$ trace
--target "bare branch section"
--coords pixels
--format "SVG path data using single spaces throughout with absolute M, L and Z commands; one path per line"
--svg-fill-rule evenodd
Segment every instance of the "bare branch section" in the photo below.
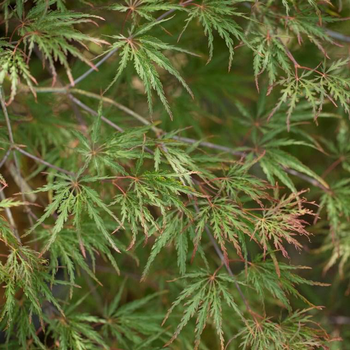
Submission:
M 48 162 L 38 157 L 27 152 L 21 148 L 17 146 L 15 146 L 15 149 L 20 153 L 36 161 L 37 162 L 42 164 L 50 168 L 58 171 L 67 175 L 73 176 L 74 174 L 75 173 L 66 170 Z

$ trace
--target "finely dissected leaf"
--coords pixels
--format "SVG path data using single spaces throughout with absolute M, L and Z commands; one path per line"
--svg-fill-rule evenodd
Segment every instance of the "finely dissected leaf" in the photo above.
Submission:
M 108 7 L 111 9 L 122 13 L 126 13 L 126 16 L 130 16 L 135 22 L 138 16 L 145 19 L 149 21 L 154 21 L 154 13 L 161 11 L 180 10 L 184 8 L 174 3 L 171 3 L 164 0 L 143 0 L 139 1 L 129 0 L 125 0 L 123 4 L 114 4 Z
M 264 208 L 260 217 L 255 217 L 254 230 L 252 237 L 258 241 L 262 247 L 265 255 L 268 250 L 271 250 L 271 246 L 273 245 L 275 249 L 282 252 L 283 256 L 288 257 L 288 253 L 284 245 L 286 243 L 294 245 L 295 248 L 300 250 L 302 246 L 298 239 L 298 236 L 302 236 L 309 237 L 311 234 L 306 229 L 308 222 L 303 218 L 307 215 L 314 215 L 313 211 L 308 208 L 304 205 L 307 200 L 298 198 L 298 194 L 291 194 L 290 196 L 281 198 L 279 202 L 273 205 L 269 208 Z
M 219 193 L 224 189 L 234 200 L 238 201 L 242 192 L 251 199 L 258 201 L 266 196 L 265 190 L 266 184 L 259 179 L 253 176 L 248 173 L 249 165 L 243 166 L 245 167 L 236 165 L 231 167 L 225 176 L 217 179 L 212 180 L 215 184 L 217 181 L 220 185 L 220 189 Z
M 350 141 L 349 143 L 350 138 L 349 125 L 346 120 L 340 120 L 337 132 L 335 139 L 323 138 L 321 140 L 322 144 L 325 145 L 331 159 L 334 161 L 332 165 L 324 174 L 325 177 L 333 167 L 339 164 L 344 168 L 343 169 L 349 172 L 350 168 L 349 159 L 350 161 Z
M 324 64 L 321 71 L 315 70 L 304 70 L 300 76 L 291 76 L 281 79 L 277 84 L 281 86 L 281 95 L 278 102 L 270 114 L 270 119 L 278 109 L 284 104 L 288 105 L 287 116 L 287 126 L 289 128 L 292 115 L 301 98 L 305 98 L 312 107 L 314 118 L 317 119 L 323 108 L 327 100 L 336 106 L 340 105 L 348 115 L 350 112 L 348 102 L 350 98 L 350 80 L 348 76 L 342 73 L 342 68 L 348 64 L 348 60 L 340 60 L 332 63 L 329 68 Z
M 157 256 L 165 246 L 169 244 L 174 243 L 177 253 L 177 263 L 181 274 L 185 274 L 186 270 L 186 264 L 188 248 L 188 241 L 189 239 L 187 229 L 191 222 L 184 221 L 181 214 L 174 212 L 170 212 L 166 217 L 164 222 L 172 223 L 167 225 L 161 231 L 153 244 L 151 252 L 146 265 L 143 272 L 143 280 L 149 272 L 150 267 L 154 262 Z M 154 229 L 150 233 L 152 236 L 158 230 Z M 160 221 L 157 225 L 161 225 Z
M 283 184 L 289 188 L 292 192 L 297 193 L 296 189 L 293 182 L 285 171 L 285 169 L 292 169 L 305 174 L 315 179 L 325 187 L 328 188 L 328 184 L 319 176 L 293 156 L 284 151 L 279 149 L 273 148 L 268 150 L 260 161 L 260 164 L 263 170 L 271 184 L 275 183 L 274 177 L 278 178 Z
M 195 245 L 198 246 L 204 231 L 208 228 L 212 230 L 214 238 L 215 238 L 224 254 L 225 260 L 228 261 L 227 243 L 231 243 L 234 247 L 238 255 L 242 258 L 247 254 L 245 242 L 245 236 L 251 237 L 252 233 L 249 226 L 249 217 L 241 209 L 238 205 L 222 198 L 206 205 L 200 208 L 196 220 L 197 224 L 196 231 Z
M 256 82 L 258 87 L 258 79 L 261 74 L 266 70 L 268 75 L 269 81 L 269 85 L 272 86 L 276 81 L 278 77 L 279 70 L 284 71 L 287 75 L 291 75 L 291 67 L 290 62 L 285 49 L 283 45 L 277 36 L 272 37 L 268 34 L 263 35 L 265 36 L 258 37 L 253 40 L 252 44 L 254 48 L 254 65 L 253 65 Z
M 302 11 L 293 11 L 294 15 L 292 21 L 287 21 L 282 18 L 282 23 L 284 23 L 290 33 L 296 36 L 299 45 L 303 45 L 302 44 L 305 38 L 306 39 L 313 43 L 324 55 L 324 56 L 328 57 L 326 49 L 323 47 L 323 43 L 330 43 L 334 44 L 333 40 L 327 33 L 323 27 L 319 25 L 320 21 L 320 9 L 316 1 L 312 0 L 307 1 L 312 5 L 309 9 Z M 332 23 L 335 19 L 330 16 L 322 15 L 322 23 Z M 316 9 L 317 14 L 313 13 Z
M 349 226 L 347 222 L 346 223 L 342 222 L 337 225 L 336 238 L 335 240 L 333 236 L 327 237 L 322 247 L 314 251 L 318 253 L 324 252 L 331 253 L 329 258 L 324 268 L 325 273 L 329 271 L 332 267 L 338 264 L 339 275 L 343 279 L 348 274 L 348 270 L 350 266 L 349 262 L 350 258 L 350 242 L 348 234 L 349 230 Z
M 8 32 L 8 26 L 9 28 L 8 22 L 11 17 L 15 14 L 16 15 L 20 18 L 22 17 L 24 8 L 24 1 L 22 0 L 16 0 L 15 6 L 14 10 L 12 7 L 13 5 L 11 0 L 3 0 L 0 5 L 4 13 L 4 17 L 6 25 L 6 32 Z
M 163 316 L 159 314 L 153 315 L 145 315 L 141 312 L 144 307 L 149 305 L 156 297 L 159 297 L 160 293 L 155 293 L 143 298 L 121 305 L 120 304 L 126 281 L 124 280 L 112 302 L 105 308 L 104 316 L 106 317 L 106 321 L 102 328 L 103 333 L 106 337 L 110 334 L 114 337 L 127 349 L 140 349 L 145 348 L 162 336 L 164 332 L 159 324 L 159 322 Z
M 242 317 L 241 312 L 232 295 L 226 287 L 227 281 L 233 282 L 233 279 L 229 279 L 226 275 L 217 274 L 209 275 L 205 272 L 197 272 L 199 273 L 188 274 L 180 278 L 183 280 L 191 280 L 191 283 L 185 287 L 177 299 L 173 303 L 166 316 L 163 322 L 165 322 L 176 307 L 183 304 L 185 308 L 180 322 L 174 334 L 168 343 L 171 344 L 179 335 L 183 329 L 189 322 L 192 318 L 196 318 L 195 341 L 194 349 L 198 349 L 200 344 L 202 333 L 207 324 L 209 319 L 213 320 L 213 324 L 216 330 L 220 344 L 220 349 L 224 349 L 225 345 L 225 341 L 223 335 L 222 312 L 222 308 L 225 303 L 240 317 Z
M 0 209 L 15 207 L 19 206 L 23 206 L 25 203 L 22 202 L 14 199 L 15 198 L 7 198 L 0 201 Z
M 58 234 L 55 240 L 50 247 L 50 260 L 49 267 L 52 272 L 52 279 L 60 266 L 64 266 L 71 285 L 70 290 L 70 297 L 73 297 L 73 287 L 76 286 L 76 279 L 80 269 L 84 271 L 99 284 L 101 283 L 96 276 L 96 255 L 100 255 L 105 256 L 114 268 L 116 273 L 120 275 L 120 270 L 116 260 L 113 254 L 113 249 L 108 238 L 107 240 L 104 235 L 96 230 L 93 224 L 82 223 L 79 227 L 79 231 L 64 229 Z M 43 230 L 38 232 L 39 238 L 46 246 L 46 242 L 51 240 L 51 232 Z M 113 238 L 114 244 L 122 247 L 120 242 Z M 88 263 L 91 258 L 91 264 Z M 120 248 L 124 251 L 126 249 Z
M 102 336 L 94 329 L 94 325 L 99 324 L 103 324 L 104 320 L 95 316 L 85 313 L 80 313 L 76 314 L 68 308 L 65 310 L 65 315 L 64 319 L 56 318 L 49 320 L 48 328 L 48 332 L 52 334 L 57 340 L 63 350 L 76 349 L 106 348 L 107 346 Z
M 234 41 L 232 37 L 235 37 L 239 42 L 244 41 L 244 36 L 242 30 L 236 21 L 232 19 L 233 15 L 239 17 L 243 14 L 236 12 L 232 5 L 232 1 L 228 0 L 204 0 L 201 5 L 195 4 L 195 7 L 187 9 L 188 15 L 183 32 L 187 29 L 191 21 L 198 19 L 204 30 L 204 33 L 208 39 L 209 57 L 208 62 L 212 59 L 214 52 L 214 32 L 215 30 L 224 41 L 229 51 L 229 71 L 231 68 L 234 52 Z
M 167 224 L 166 212 L 173 207 L 182 212 L 187 212 L 186 206 L 178 195 L 184 194 L 202 196 L 192 188 L 184 185 L 179 180 L 179 175 L 165 172 L 147 172 L 137 177 L 129 176 L 125 176 L 130 182 L 127 191 L 117 195 L 114 203 L 120 206 L 122 224 L 128 223 L 130 227 L 133 236 L 130 247 L 134 245 L 139 228 L 142 228 L 146 237 L 151 236 L 150 230 L 161 231 L 161 227 Z M 150 207 L 155 207 L 159 209 L 163 217 L 161 222 L 161 226 L 157 224 L 156 220 L 150 211 Z M 124 177 L 119 177 L 121 179 Z
M 115 174 L 126 174 L 123 164 L 130 160 L 136 159 L 140 158 L 142 151 L 142 143 L 144 139 L 145 132 L 147 132 L 149 128 L 137 128 L 125 131 L 121 133 L 117 134 L 112 137 L 102 137 L 100 122 L 100 117 L 96 118 L 91 131 L 92 137 L 90 138 L 80 133 L 75 133 L 75 134 L 79 141 L 79 145 L 77 151 L 84 156 L 87 166 L 91 164 L 98 175 L 105 175 L 110 168 Z M 147 139 L 144 146 L 153 146 L 153 141 Z
M 330 223 L 333 234 L 337 234 L 338 229 L 342 221 L 342 217 L 349 218 L 350 216 L 349 198 L 350 190 L 349 186 L 350 180 L 349 178 L 345 178 L 331 185 L 330 191 L 323 194 L 321 198 L 320 205 L 321 208 L 325 208 L 327 212 L 328 219 Z
M 9 104 L 12 102 L 17 92 L 17 87 L 21 80 L 24 80 L 34 95 L 37 95 L 32 85 L 37 83 L 36 79 L 31 75 L 27 62 L 25 60 L 24 55 L 21 51 L 1 40 L 0 43 L 0 86 L 2 87 L 7 76 L 11 82 L 11 94 L 8 103 Z
M 110 47 L 109 52 L 118 48 L 120 52 L 120 62 L 117 73 L 110 86 L 116 82 L 124 70 L 127 66 L 129 61 L 132 61 L 135 69 L 138 75 L 143 82 L 148 101 L 148 105 L 151 113 L 153 112 L 152 91 L 153 89 L 156 93 L 172 119 L 172 113 L 161 82 L 159 74 L 155 67 L 155 65 L 163 69 L 173 76 L 179 81 L 189 94 L 193 96 L 189 87 L 178 71 L 174 68 L 170 60 L 163 53 L 165 50 L 190 54 L 187 50 L 184 50 L 164 42 L 155 37 L 144 35 L 156 25 L 158 25 L 166 20 L 152 22 L 140 28 L 130 37 L 126 37 L 122 35 L 112 36 L 113 39 L 118 40 Z
M 19 28 L 19 32 L 25 45 L 28 50 L 28 56 L 31 56 L 34 47 L 37 46 L 43 56 L 43 60 L 47 60 L 53 77 L 53 84 L 55 83 L 57 75 L 55 64 L 57 62 L 64 66 L 66 72 L 71 84 L 74 85 L 74 79 L 73 79 L 67 56 L 69 54 L 77 58 L 92 67 L 95 66 L 70 42 L 74 41 L 86 48 L 85 42 L 91 42 L 98 45 L 108 44 L 108 42 L 85 34 L 75 29 L 73 26 L 83 23 L 90 23 L 101 17 L 68 11 L 61 12 L 47 10 L 40 6 L 36 6 L 27 15 L 25 24 Z
M 91 220 L 95 223 L 97 230 L 99 230 L 109 244 L 115 251 L 120 252 L 110 234 L 107 230 L 99 212 L 100 209 L 114 219 L 120 225 L 119 221 L 108 207 L 101 199 L 96 191 L 83 183 L 97 181 L 103 178 L 83 177 L 79 180 L 72 179 L 64 175 L 61 181 L 53 185 L 48 185 L 35 191 L 36 193 L 41 192 L 54 191 L 55 195 L 51 204 L 46 207 L 44 214 L 31 229 L 31 232 L 46 221 L 54 212 L 58 213 L 54 226 L 50 233 L 51 235 L 44 248 L 43 252 L 47 251 L 57 238 L 58 235 L 71 215 L 75 215 L 75 218 L 80 218 L 80 220 L 74 219 L 73 223 L 78 229 L 81 222 L 81 216 L 83 212 L 87 213 Z
M 0 41 L 0 262 L 1 287 L 0 347 L 10 350 L 84 350 L 107 349 L 141 350 L 182 349 L 310 350 L 347 348 L 349 335 L 347 330 L 350 256 L 350 181 L 349 66 L 346 27 L 350 9 L 346 1 L 292 0 L 128 0 L 118 1 L 62 0 L 0 1 L 3 37 Z M 345 340 L 338 344 L 321 327 Z M 320 282 L 322 267 L 331 288 Z M 194 54 L 209 51 L 205 60 Z M 297 312 L 305 303 L 312 308 Z M 103 90 L 118 81 L 115 89 Z
M 293 272 L 299 269 L 308 269 L 308 267 L 302 266 L 294 266 L 285 264 L 280 262 L 278 263 L 279 275 L 277 273 L 275 263 L 270 260 L 261 261 L 258 257 L 257 261 L 250 263 L 246 273 L 242 272 L 241 275 L 245 283 L 253 288 L 262 296 L 263 301 L 265 298 L 266 291 L 269 291 L 275 299 L 279 301 L 287 308 L 291 311 L 292 310 L 289 298 L 292 296 L 299 298 L 309 305 L 314 306 L 295 288 L 299 285 L 304 284 L 314 286 L 314 285 L 325 286 L 328 285 L 308 280 Z
M 164 162 L 170 165 L 173 170 L 180 178 L 182 182 L 187 184 L 192 185 L 191 175 L 197 174 L 201 177 L 201 172 L 196 164 L 190 154 L 183 149 L 183 144 L 175 140 L 172 140 L 164 136 L 163 142 L 165 142 L 158 146 L 158 148 L 163 156 L 164 156 L 164 160 L 160 159 L 157 161 L 160 163 Z
M 275 322 L 267 317 L 259 322 L 249 321 L 249 325 L 238 334 L 242 339 L 241 345 L 242 349 L 252 349 L 256 350 L 269 349 L 276 350 L 288 347 L 295 349 L 302 349 L 306 347 L 309 349 L 314 350 L 324 347 L 326 347 L 330 339 L 326 332 L 318 325 L 313 321 L 311 316 L 306 313 L 310 310 L 303 310 L 299 311 L 296 311 L 287 317 L 281 322 Z
M 0 264 L 1 283 L 5 283 L 5 292 L 6 300 L 1 314 L 1 318 L 6 320 L 8 327 L 12 327 L 16 328 L 16 315 L 18 306 L 17 304 L 16 295 L 20 290 L 23 294 L 23 303 L 28 303 L 28 309 L 30 320 L 35 314 L 39 317 L 42 323 L 44 315 L 42 308 L 43 300 L 52 304 L 59 312 L 63 312 L 58 302 L 54 297 L 48 285 L 50 278 L 46 268 L 47 261 L 39 257 L 39 254 L 26 246 L 16 247 L 9 245 L 10 252 L 5 263 Z

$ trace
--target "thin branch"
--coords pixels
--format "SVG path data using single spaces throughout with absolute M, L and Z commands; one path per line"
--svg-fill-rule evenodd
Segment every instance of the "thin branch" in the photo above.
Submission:
M 97 94 L 74 88 L 69 90 L 72 91 L 70 92 L 79 94 L 99 100 L 101 100 L 116 107 L 121 110 L 133 117 L 145 125 L 152 125 L 152 123 L 142 116 L 129 108 L 107 97 L 101 96 Z M 200 141 L 193 139 L 174 135 L 172 138 L 176 140 L 191 144 L 199 143 L 199 145 L 205 147 L 218 150 L 232 154 L 238 156 L 245 156 L 246 154 L 240 151 L 236 151 L 231 148 L 204 141 Z M 79 104 L 83 108 L 96 115 L 97 113 L 85 105 L 79 100 L 76 99 L 75 102 Z M 159 135 L 165 132 L 162 129 L 152 126 L 151 129 L 153 131 L 158 135 Z
M 80 110 L 76 104 L 74 103 L 72 94 L 68 93 L 67 95 L 70 100 L 70 103 L 73 111 L 76 117 L 76 118 L 82 129 L 86 133 L 88 129 L 87 124 Z
M 74 173 L 54 165 L 40 158 L 25 151 L 19 147 L 17 146 L 12 142 L 13 144 L 14 149 L 15 149 L 24 155 L 40 163 L 45 165 L 50 168 L 54 169 L 67 175 L 73 176 L 75 175 Z M 53 90 L 58 90 L 67 94 L 68 94 L 68 97 L 72 100 L 73 97 L 66 88 L 53 88 Z M 41 53 L 35 45 L 34 50 L 37 56 L 38 56 L 42 61 L 43 57 Z M 46 67 L 46 68 L 51 75 L 53 73 L 52 72 Z M 77 118 L 79 122 L 79 114 Z M 46 91 L 49 92 L 53 92 L 51 91 Z M 16 156 L 16 154 L 13 155 Z
M 0 100 L 2 109 L 5 119 L 7 126 L 11 148 L 15 146 L 15 144 L 11 125 L 5 101 L 5 98 L 3 89 L 1 86 L 0 91 Z M 22 201 L 25 202 L 25 188 L 24 183 L 26 183 L 21 174 L 20 165 L 17 157 L 15 153 L 14 152 L 13 158 L 14 156 L 15 169 L 13 178 L 19 187 L 21 191 L 21 193 Z M 33 224 L 32 217 L 29 215 L 30 209 L 28 206 L 25 206 L 25 211 L 27 214 L 30 224 Z
M 117 102 L 110 98 L 98 95 L 97 94 L 74 88 L 69 90 L 72 91 L 70 92 L 79 94 L 96 99 L 101 100 L 114 106 L 128 114 L 136 119 L 145 125 L 151 125 L 152 123 L 142 116 L 129 108 Z M 228 147 L 227 147 L 204 141 L 200 141 L 193 139 L 174 135 L 172 138 L 186 143 L 191 144 L 199 143 L 201 146 L 218 150 L 232 154 L 238 156 L 244 156 L 245 154 L 244 152 L 236 151 Z M 164 132 L 159 128 L 152 126 L 151 129 L 153 131 L 158 135 Z
M 328 35 L 333 38 L 344 42 L 350 43 L 350 36 L 345 35 L 341 33 L 334 31 L 330 29 L 327 29 L 325 30 Z
M 350 325 L 350 317 L 344 316 L 332 316 L 331 315 L 330 320 L 332 324 L 341 325 Z
M 14 181 L 21 190 L 23 194 L 27 197 L 30 202 L 34 202 L 38 199 L 35 193 L 32 193 L 32 189 L 22 176 L 18 173 L 16 166 L 12 163 L 6 164 L 6 166 L 8 171 L 12 177 Z M 23 201 L 24 200 L 24 196 L 22 196 Z
M 67 175 L 73 176 L 76 174 L 52 164 L 38 157 L 27 152 L 19 147 L 15 146 L 14 148 L 19 152 L 24 155 L 40 163 L 45 165 L 50 168 L 54 169 Z
M 69 90 L 73 93 L 74 93 L 93 98 L 98 100 L 102 100 L 104 102 L 112 105 L 123 111 L 136 119 L 145 125 L 151 125 L 151 123 L 146 119 L 140 115 L 129 108 L 117 102 L 112 99 L 107 97 L 101 96 L 97 94 L 74 88 Z M 152 130 L 157 134 L 161 133 L 161 129 L 155 128 L 157 127 L 152 126 Z
M 95 72 L 98 67 L 99 67 L 111 57 L 119 50 L 119 46 L 111 51 L 99 61 L 94 65 L 94 68 L 91 68 L 84 73 L 73 81 L 69 86 L 71 87 L 74 86 L 82 81 L 88 76 L 92 73 Z M 159 16 L 156 20 L 156 22 L 160 21 L 165 18 L 172 14 L 172 13 L 176 11 L 176 9 L 172 9 Z M 179 4 L 181 6 L 185 6 L 193 1 L 194 0 L 188 0 L 184 2 Z M 129 38 L 131 39 L 134 37 L 132 36 Z
M 75 103 L 85 110 L 91 114 L 95 116 L 98 116 L 99 114 L 97 112 L 86 105 L 78 99 L 71 95 L 70 99 Z M 120 127 L 116 124 L 111 121 L 107 118 L 102 115 L 101 116 L 101 120 L 112 127 L 120 132 L 124 132 L 124 129 Z M 145 147 L 145 149 L 148 153 L 153 154 L 155 153 L 150 149 L 147 147 Z
M 88 70 L 83 74 L 72 82 L 69 86 L 74 86 L 79 83 L 83 80 L 93 72 L 95 72 L 98 67 L 100 66 L 111 57 L 119 50 L 119 46 L 111 51 L 98 62 L 94 65 L 94 68 L 91 68 Z
M 208 148 L 214 149 L 228 153 L 236 156 L 240 156 L 243 157 L 247 155 L 246 153 L 241 151 L 237 151 L 231 148 L 225 146 L 219 145 L 209 142 L 204 141 L 200 141 L 193 139 L 174 135 L 174 136 L 171 137 L 176 140 L 181 141 L 185 143 L 192 144 L 198 143 L 201 146 Z
M 86 105 L 78 99 L 73 96 L 71 96 L 70 99 L 79 106 L 83 109 L 87 111 L 93 115 L 96 116 L 100 115 L 97 112 Z M 120 132 L 123 132 L 124 130 L 116 124 L 111 121 L 105 117 L 103 116 L 101 116 L 101 120 L 102 120 L 109 125 Z
M 6 162 L 11 153 L 12 149 L 10 148 L 9 148 L 6 153 L 2 160 L 1 159 L 0 165 L 0 167 L 1 169 Z
M 284 48 L 285 51 L 288 57 L 292 62 L 295 68 L 299 68 L 300 66 L 300 65 L 296 60 L 292 53 L 291 52 L 279 37 L 278 40 Z
M 66 94 L 69 92 L 69 88 L 63 87 L 35 87 L 33 88 L 36 93 L 61 93 Z M 25 84 L 20 84 L 21 88 L 27 92 L 29 92 L 31 91 L 28 86 L 24 85 Z
M 325 186 L 315 179 L 312 178 L 293 169 L 288 168 L 284 168 L 285 171 L 290 174 L 298 177 L 306 181 L 316 187 L 320 188 L 326 192 L 328 192 L 331 190 Z
M 156 19 L 156 21 L 160 21 L 167 17 L 176 11 L 176 9 L 172 9 L 168 11 L 163 14 Z M 185 7 L 188 3 L 189 4 L 195 0 L 188 0 L 184 2 L 182 2 L 178 5 Z
M 9 138 L 11 145 L 14 145 L 14 141 L 12 129 L 8 114 L 8 113 L 5 101 L 3 90 L 4 89 L 0 88 L 0 99 L 1 105 L 5 119 L 9 135 Z

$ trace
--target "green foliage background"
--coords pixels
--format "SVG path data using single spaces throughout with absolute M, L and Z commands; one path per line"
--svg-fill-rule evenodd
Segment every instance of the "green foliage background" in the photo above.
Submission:
M 77 0 L 1 1 L 0 80 L 1 121 L 0 136 L 0 207 L 1 349 L 259 349 L 348 349 L 350 345 L 349 279 L 350 263 L 350 155 L 349 0 L 284 0 L 190 0 L 181 2 L 160 0 L 89 1 Z

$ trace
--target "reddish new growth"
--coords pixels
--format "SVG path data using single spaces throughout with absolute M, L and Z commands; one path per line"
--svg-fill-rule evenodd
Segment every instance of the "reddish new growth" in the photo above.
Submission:
M 257 219 L 255 225 L 253 236 L 262 246 L 265 254 L 270 246 L 270 241 L 277 250 L 281 251 L 284 257 L 288 257 L 288 253 L 284 245 L 285 243 L 292 244 L 295 248 L 300 250 L 302 248 L 302 244 L 294 237 L 299 236 L 304 236 L 308 237 L 312 234 L 305 229 L 309 222 L 302 218 L 306 215 L 316 215 L 311 209 L 304 207 L 305 203 L 309 203 L 303 198 L 298 197 L 303 192 L 291 194 L 289 197 L 284 197 L 278 202 L 269 208 L 263 211 L 262 217 Z

